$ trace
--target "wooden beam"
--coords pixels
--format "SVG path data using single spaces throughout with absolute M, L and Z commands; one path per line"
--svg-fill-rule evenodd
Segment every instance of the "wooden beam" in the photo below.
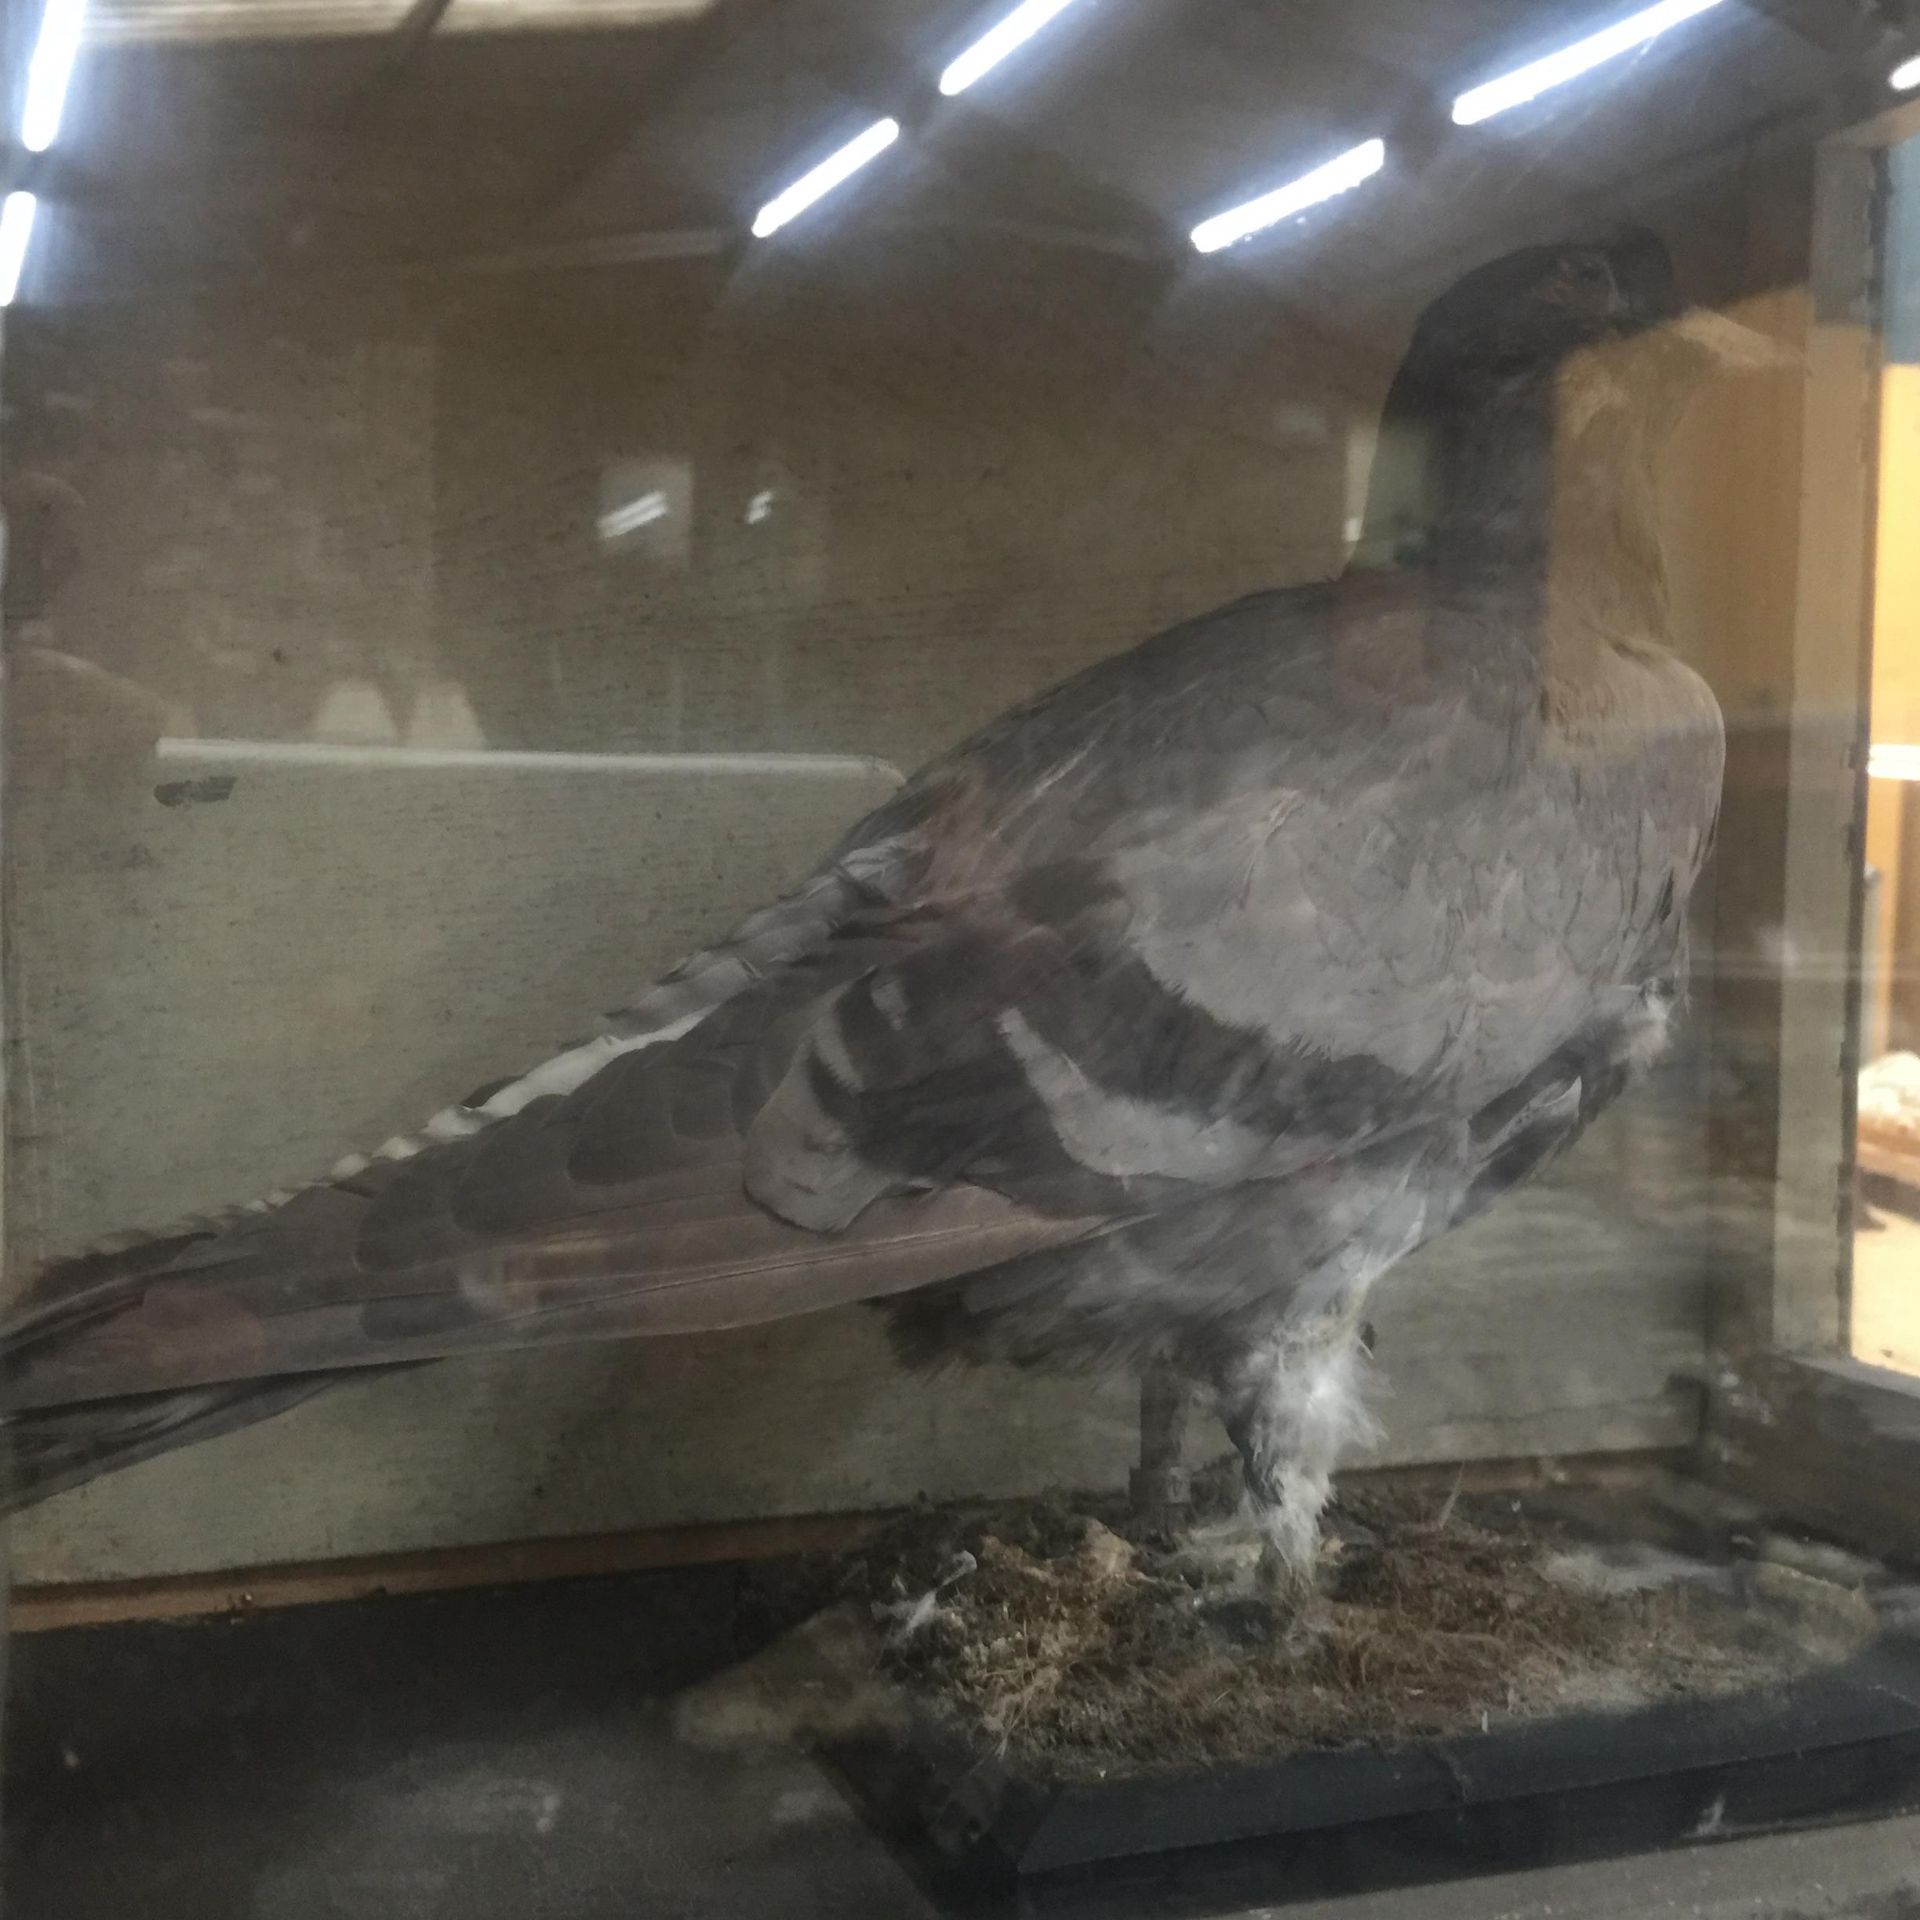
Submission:
M 1711 1483 L 1755 1500 L 1772 1518 L 1791 1521 L 1881 1557 L 1920 1564 L 1920 1380 L 1852 1360 L 1762 1355 L 1726 1369 L 1710 1384 L 1707 1426 L 1702 1448 L 1702 1473 Z
M 190 1576 L 26 1586 L 11 1593 L 8 1624 L 14 1632 L 48 1631 L 132 1620 L 182 1619 L 358 1599 L 555 1579 L 594 1577 L 731 1561 L 747 1561 L 845 1548 L 884 1515 L 843 1513 L 531 1540 L 452 1549 L 296 1563 Z
M 596 1577 L 844 1550 L 900 1511 L 887 1509 L 558 1537 L 451 1549 L 309 1561 L 185 1576 L 26 1585 L 13 1590 L 6 1622 L 15 1633 L 55 1631 L 134 1621 L 241 1615 L 278 1608 L 549 1580 Z M 1502 1491 L 1544 1486 L 1635 1484 L 1683 1464 L 1683 1449 L 1651 1449 L 1638 1452 L 1411 1465 L 1357 1470 L 1341 1476 L 1342 1483 L 1431 1489 L 1437 1501 L 1451 1490 Z
M 1827 143 L 1819 156 L 1812 257 L 1797 592 L 1790 715 L 1783 952 L 1802 959 L 1782 966 L 1779 1039 L 1780 1083 L 1772 1271 L 1755 1276 L 1744 1334 L 1755 1351 L 1831 1352 L 1843 1343 L 1846 1255 L 1851 1240 L 1859 945 L 1863 895 L 1867 708 L 1880 346 L 1874 320 L 1874 214 L 1880 162 L 1872 147 L 1847 136 Z

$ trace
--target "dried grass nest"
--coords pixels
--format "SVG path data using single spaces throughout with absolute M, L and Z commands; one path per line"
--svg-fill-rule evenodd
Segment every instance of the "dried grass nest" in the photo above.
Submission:
M 920 1703 L 1026 1767 L 1064 1780 L 1262 1759 L 1307 1747 L 1393 1743 L 1583 1708 L 1631 1706 L 1678 1695 L 1719 1695 L 1767 1684 L 1856 1650 L 1874 1632 L 1872 1609 L 1860 1596 L 1776 1567 L 1744 1585 L 1743 1598 L 1685 1577 L 1639 1586 L 1619 1580 L 1504 1496 L 1441 1497 L 1401 1490 L 1351 1494 L 1342 1502 L 1319 1592 L 1300 1607 L 1278 1607 L 1253 1578 L 1258 1543 L 1220 1523 L 1180 1537 L 1151 1529 L 1103 1503 L 1040 1501 L 967 1509 L 921 1509 L 884 1526 L 853 1551 L 790 1573 L 767 1601 L 790 1619 L 837 1602 L 874 1621 L 882 1671 Z

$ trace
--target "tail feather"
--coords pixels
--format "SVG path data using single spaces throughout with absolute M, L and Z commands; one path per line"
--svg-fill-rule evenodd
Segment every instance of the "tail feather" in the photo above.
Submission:
M 291 1274 L 201 1235 L 98 1259 L 80 1293 L 45 1306 L 8 1329 L 3 1379 L 14 1468 L 8 1503 L 17 1507 L 144 1459 L 269 1418 L 344 1380 L 454 1356 L 745 1326 L 936 1284 L 1096 1228 L 1091 1220 L 1037 1216 L 981 1188 L 880 1202 L 853 1232 L 824 1239 L 760 1211 L 736 1186 L 725 1213 L 707 1206 L 704 1218 L 638 1224 L 628 1215 L 498 1252 L 478 1277 L 443 1268 L 409 1275 L 359 1273 L 348 1261 L 321 1261 Z
M 0 1496 L 0 1511 L 14 1512 L 122 1468 L 271 1418 L 353 1376 L 351 1372 L 305 1375 L 41 1409 L 16 1414 L 8 1423 L 9 1471 Z
M 612 1067 L 652 1066 L 730 1001 L 751 995 L 835 942 L 850 918 L 891 898 L 921 862 L 918 802 L 902 795 L 862 822 L 812 877 L 667 975 L 634 1004 L 606 1016 L 599 1034 L 519 1076 L 487 1087 L 367 1156 L 350 1156 L 319 1184 L 53 1263 L 0 1330 L 0 1399 L 14 1472 L 0 1499 L 18 1507 L 125 1465 L 270 1417 L 344 1379 L 459 1353 L 751 1322 L 891 1289 L 884 1233 L 850 1255 L 767 1215 L 743 1193 L 737 1140 L 710 1139 L 712 1098 L 691 1075 L 675 1088 L 673 1119 L 700 1121 L 691 1134 L 655 1125 L 662 1177 L 623 1188 L 566 1182 L 543 1134 L 550 1111 Z M 1000 1202 L 981 1194 L 944 1218 L 901 1221 L 908 1276 L 1029 1235 Z M 452 1207 L 447 1179 L 475 1169 Z M 629 1133 L 649 1115 L 613 1117 Z
M 591 1340 L 741 1327 L 910 1290 L 1086 1233 L 1100 1223 L 1083 1218 L 1040 1215 L 979 1188 L 880 1201 L 850 1231 L 826 1238 L 778 1219 L 748 1199 L 736 1178 L 730 1191 L 691 1203 L 640 1204 L 411 1269 L 370 1271 L 355 1262 L 351 1235 L 316 1249 L 290 1245 L 270 1234 L 193 1247 L 159 1270 L 128 1268 L 114 1285 L 90 1288 L 86 1309 L 29 1317 L 8 1330 L 3 1401 L 14 1413 L 159 1392 Z
M 344 1372 L 238 1382 L 12 1411 L 6 1423 L 7 1469 L 0 1481 L 0 1512 L 14 1512 L 113 1471 L 275 1416 L 351 1375 Z M 7 1363 L 33 1349 L 81 1339 L 123 1313 L 136 1311 L 148 1288 L 178 1259 L 245 1215 L 206 1220 L 152 1240 L 102 1247 L 49 1265 L 40 1275 L 33 1300 L 6 1328 Z

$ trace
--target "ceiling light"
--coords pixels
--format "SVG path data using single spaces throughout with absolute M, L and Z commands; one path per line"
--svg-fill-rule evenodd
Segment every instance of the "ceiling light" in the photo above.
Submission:
M 1895 67 L 1888 77 L 1889 84 L 1895 91 L 1908 91 L 1920 87 L 1920 56 L 1916 56 Z
M 0 307 L 10 306 L 17 291 L 38 204 L 31 192 L 17 191 L 8 194 L 0 208 Z
M 1203 221 L 1191 233 L 1192 244 L 1202 253 L 1214 252 L 1348 190 L 1380 171 L 1385 161 L 1385 143 L 1377 137 L 1358 145 L 1330 162 L 1269 193 Z
M 899 123 L 890 117 L 877 122 L 799 178 L 763 206 L 754 218 L 751 230 L 755 237 L 768 237 L 843 182 L 893 144 L 900 135 Z
M 29 63 L 21 130 L 21 143 L 31 152 L 42 152 L 52 144 L 60 125 L 69 79 L 81 36 L 87 0 L 46 0 L 38 38 Z
M 1025 0 L 958 56 L 941 72 L 938 91 L 947 96 L 959 95 L 1057 17 L 1074 0 Z
M 1721 4 L 1721 0 L 1662 0 L 1612 26 L 1460 95 L 1453 103 L 1452 120 L 1459 125 L 1473 125 L 1534 98 L 1644 44 L 1670 28 Z

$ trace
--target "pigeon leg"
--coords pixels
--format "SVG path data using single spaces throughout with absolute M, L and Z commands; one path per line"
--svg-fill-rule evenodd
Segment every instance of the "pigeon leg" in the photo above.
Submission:
M 1192 1387 L 1186 1377 L 1168 1361 L 1155 1361 L 1148 1366 L 1141 1383 L 1140 1459 L 1130 1479 L 1130 1497 L 1135 1512 L 1150 1525 L 1171 1531 L 1184 1522 L 1191 1504 L 1191 1475 L 1185 1463 L 1185 1444 L 1193 1403 Z
M 1333 1470 L 1348 1448 L 1371 1437 L 1375 1428 L 1360 1398 L 1363 1349 L 1357 1306 L 1282 1323 L 1238 1363 L 1222 1394 L 1222 1419 L 1243 1463 L 1252 1516 L 1265 1535 L 1261 1582 L 1276 1592 L 1299 1594 L 1311 1588 L 1318 1553 L 1320 1516 L 1329 1495 Z

